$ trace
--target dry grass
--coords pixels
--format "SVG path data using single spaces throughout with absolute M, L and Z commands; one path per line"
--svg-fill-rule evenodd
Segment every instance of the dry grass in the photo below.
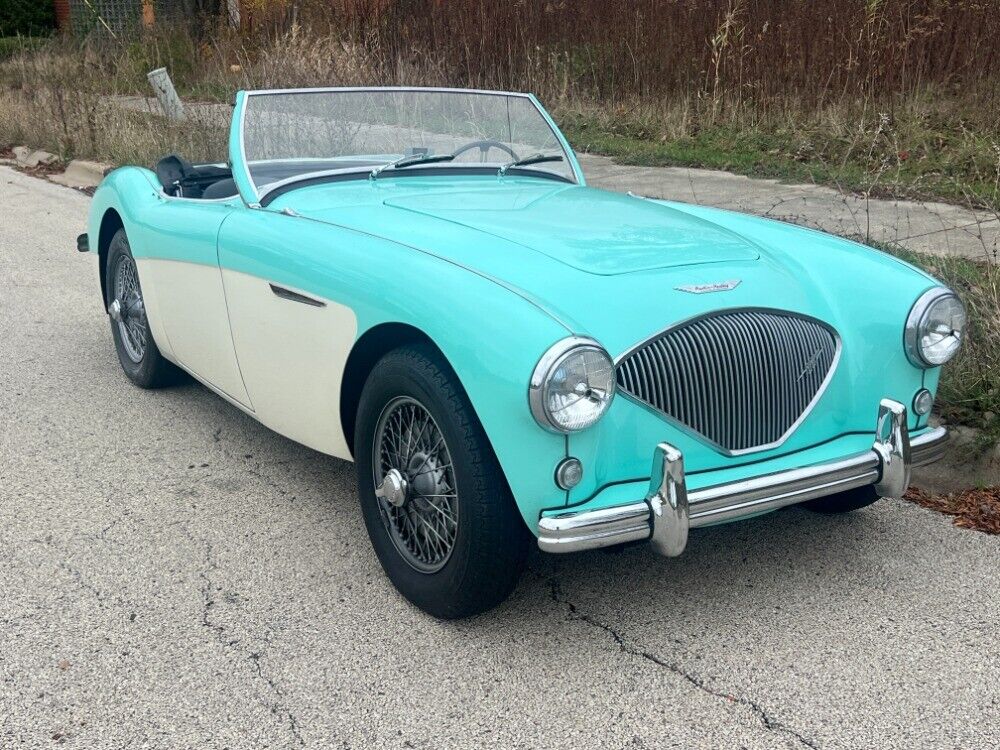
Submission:
M 220 157 L 225 153 L 226 129 L 195 122 L 172 126 L 160 118 L 144 113 L 124 110 L 109 97 L 135 88 L 132 82 L 137 76 L 127 72 L 131 67 L 141 71 L 140 64 L 121 56 L 109 58 L 108 44 L 78 44 L 56 40 L 37 52 L 19 54 L 0 65 L 0 145 L 28 144 L 50 150 L 65 158 L 80 156 L 96 158 L 118 164 L 129 163 L 149 164 L 157 156 L 172 150 L 188 153 L 195 159 Z
M 24 139 L 23 122 L 49 123 L 31 141 L 64 154 L 147 162 L 162 150 L 126 121 L 118 129 L 114 112 L 100 109 L 103 95 L 148 94 L 145 73 L 166 65 L 183 96 L 226 102 L 239 87 L 392 84 L 452 85 L 532 90 L 552 109 L 578 149 L 608 153 L 627 163 L 689 164 L 771 176 L 816 180 L 876 194 L 972 200 L 980 205 L 1000 206 L 1000 16 L 991 3 L 962 0 L 950 3 L 903 0 L 813 0 L 808 3 L 735 0 L 634 0 L 609 6 L 593 0 L 491 4 L 470 1 L 290 2 L 260 0 L 247 6 L 250 31 L 240 34 L 216 25 L 201 29 L 160 27 L 133 37 L 56 40 L 0 63 L 0 89 L 5 97 L 0 117 L 0 143 Z M 90 125 L 99 122 L 104 130 L 137 136 L 134 145 L 108 141 Z M 163 141 L 188 143 L 196 134 L 170 132 Z
M 176 86 L 187 98 L 230 103 L 236 89 L 251 88 L 399 83 L 446 85 L 446 76 L 430 62 L 400 61 L 390 69 L 364 46 L 338 36 L 309 34 L 298 28 L 261 40 L 247 39 L 223 27 L 202 42 L 187 28 L 161 28 L 130 41 L 97 36 L 81 42 L 56 38 L 40 48 L 16 54 L 0 64 L 0 145 L 28 144 L 53 151 L 64 158 L 85 157 L 116 163 L 150 164 L 163 154 L 175 150 L 195 160 L 226 160 L 226 136 L 223 121 L 193 121 L 173 126 L 152 110 L 143 111 L 119 106 L 121 96 L 149 96 L 146 72 L 162 65 L 169 69 Z
M 226 132 L 224 128 L 208 128 L 198 122 L 172 126 L 160 117 L 139 112 L 129 112 L 100 97 L 76 93 L 60 95 L 50 91 L 36 91 L 31 93 L 0 91 L 0 141 L 9 144 L 26 144 L 51 150 L 65 160 L 79 156 L 90 157 L 113 164 L 152 164 L 158 156 L 171 152 L 185 153 L 195 160 L 225 160 Z
M 610 104 L 628 100 L 697 95 L 717 114 L 734 107 L 760 111 L 792 95 L 812 106 L 913 91 L 927 84 L 968 84 L 1000 73 L 997 51 L 1000 22 L 995 3 L 989 0 L 813 0 L 804 3 L 781 0 L 646 0 L 610 3 L 605 0 L 527 0 L 515 3 L 484 3 L 477 0 L 417 0 L 372 2 L 368 0 L 271 0 L 257 26 L 288 29 L 291 23 L 306 21 L 349 32 L 353 38 L 364 39 L 382 58 L 393 61 L 432 53 L 450 74 L 480 84 L 515 88 L 527 81 L 546 94 L 567 88 Z
M 745 174 L 823 183 L 870 195 L 939 200 L 994 208 L 1000 207 L 1000 122 L 974 127 L 968 124 L 981 115 L 981 100 L 970 92 L 953 95 L 933 85 L 891 101 L 876 102 L 868 99 L 830 103 L 815 109 L 787 98 L 781 107 L 753 113 L 734 108 L 728 117 L 706 121 L 694 97 L 665 100 L 624 102 L 610 107 L 592 101 L 560 100 L 552 108 L 577 150 L 589 150 L 614 156 L 620 162 L 648 166 L 694 166 L 725 169 Z

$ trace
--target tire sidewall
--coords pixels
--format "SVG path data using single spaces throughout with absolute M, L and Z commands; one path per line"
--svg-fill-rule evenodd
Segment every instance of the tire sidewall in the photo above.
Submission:
M 141 386 L 153 380 L 155 361 L 155 350 L 151 334 L 147 325 L 147 335 L 146 346 L 141 359 L 138 363 L 134 362 L 128 354 L 123 344 L 118 323 L 108 315 L 116 351 L 121 365 L 128 378 Z M 115 279 L 119 263 L 124 256 L 135 262 L 124 229 L 120 229 L 111 240 L 107 258 L 106 281 L 106 310 L 115 299 Z M 141 281 L 138 281 L 138 268 L 136 267 L 137 280 L 141 287 Z
M 803 505 L 807 510 L 826 515 L 833 515 L 847 513 L 862 509 L 876 503 L 881 499 L 873 485 L 867 485 L 832 495 L 808 501 Z
M 377 365 L 362 394 L 356 423 L 355 442 L 359 497 L 363 516 L 374 550 L 386 572 L 403 595 L 420 608 L 441 617 L 454 616 L 452 610 L 453 598 L 459 598 L 470 571 L 470 559 L 489 543 L 479 532 L 483 527 L 482 507 L 472 496 L 484 489 L 481 467 L 468 448 L 468 436 L 461 428 L 471 415 L 458 412 L 471 410 L 470 406 L 443 397 L 440 388 L 420 368 L 407 368 L 391 352 Z M 409 397 L 420 403 L 434 419 L 444 438 L 453 464 L 458 498 L 458 530 L 450 557 L 441 569 L 432 573 L 419 572 L 405 560 L 397 549 L 384 522 L 374 494 L 373 445 L 377 423 L 385 407 L 397 397 Z

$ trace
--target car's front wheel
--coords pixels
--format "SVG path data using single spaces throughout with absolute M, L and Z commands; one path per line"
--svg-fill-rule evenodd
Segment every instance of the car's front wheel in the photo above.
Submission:
M 424 611 L 439 618 L 452 619 L 478 614 L 501 603 L 512 591 L 522 571 L 528 548 L 528 535 L 493 451 L 454 373 L 432 347 L 416 345 L 391 351 L 378 362 L 362 391 L 356 423 L 355 448 L 361 510 L 375 551 L 390 580 L 407 599 Z

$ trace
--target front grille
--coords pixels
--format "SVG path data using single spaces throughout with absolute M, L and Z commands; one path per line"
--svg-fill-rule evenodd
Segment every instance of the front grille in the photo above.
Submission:
M 838 351 L 838 338 L 830 328 L 812 319 L 773 311 L 750 310 L 717 314 L 696 319 L 665 331 L 628 353 L 617 365 L 617 383 L 621 390 L 705 437 L 728 452 L 737 453 L 778 443 L 814 401 L 834 365 Z

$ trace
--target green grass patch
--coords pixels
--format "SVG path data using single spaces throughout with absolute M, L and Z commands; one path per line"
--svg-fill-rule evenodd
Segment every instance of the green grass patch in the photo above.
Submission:
M 42 47 L 48 42 L 48 38 L 43 37 L 10 36 L 6 37 L 0 36 L 0 61 L 7 59 L 21 52 L 34 50 Z

